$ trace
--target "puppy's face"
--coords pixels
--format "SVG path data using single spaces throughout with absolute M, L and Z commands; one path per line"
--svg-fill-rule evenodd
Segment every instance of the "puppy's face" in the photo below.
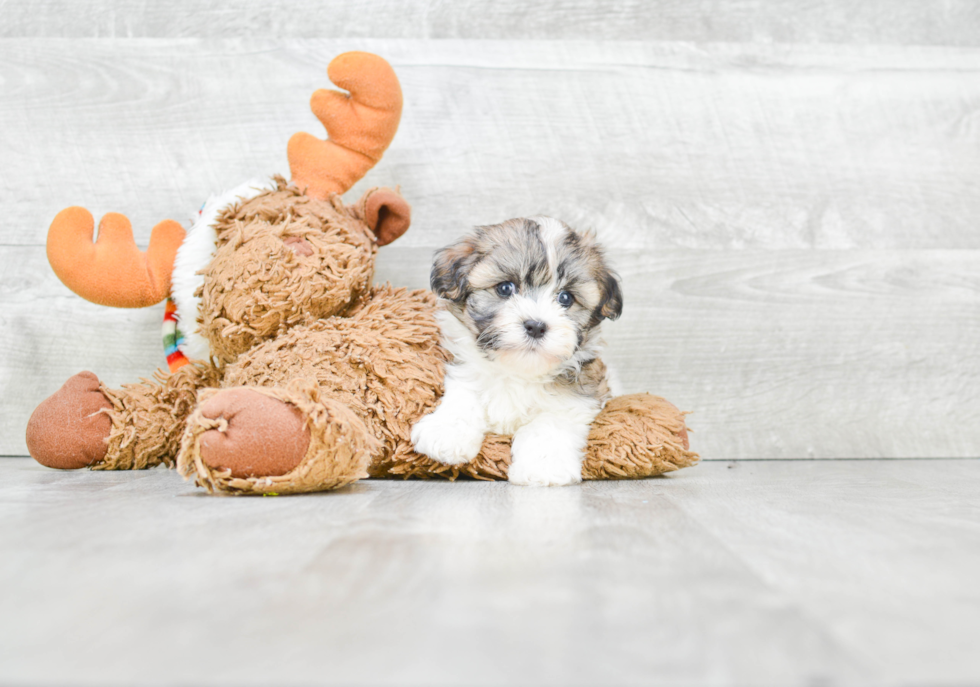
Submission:
M 547 375 L 572 359 L 580 348 L 588 343 L 602 319 L 616 319 L 622 312 L 622 297 L 618 280 L 606 265 L 601 251 L 590 234 L 576 232 L 562 222 L 551 218 L 538 217 L 529 219 L 513 219 L 497 225 L 477 227 L 473 233 L 437 253 L 431 275 L 431 290 L 447 301 L 450 312 L 465 325 L 488 358 L 506 363 L 511 368 L 532 376 Z

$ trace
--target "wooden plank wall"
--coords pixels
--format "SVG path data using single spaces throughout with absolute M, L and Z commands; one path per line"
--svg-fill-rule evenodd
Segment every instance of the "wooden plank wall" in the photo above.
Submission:
M 976 457 L 980 448 L 980 5 L 973 2 L 750 0 L 731 2 L 428 2 L 189 2 L 10 0 L 0 5 L 0 388 L 0 455 L 24 455 L 23 430 L 31 409 L 72 373 L 89 368 L 113 385 L 147 375 L 160 364 L 160 306 L 142 311 L 105 310 L 74 297 L 51 273 L 44 256 L 45 229 L 57 210 L 72 204 L 129 214 L 144 246 L 151 226 L 164 217 L 185 220 L 208 195 L 252 177 L 287 171 L 284 143 L 294 131 L 322 132 L 306 105 L 312 89 L 326 86 L 325 65 L 339 52 L 358 48 L 378 52 L 395 64 L 407 98 L 401 131 L 383 161 L 348 197 L 374 185 L 399 185 L 416 210 L 412 231 L 380 255 L 378 279 L 424 287 L 431 253 L 470 226 L 527 214 L 551 214 L 598 231 L 625 281 L 625 317 L 608 327 L 609 356 L 629 391 L 650 390 L 691 411 L 695 448 L 707 458 Z

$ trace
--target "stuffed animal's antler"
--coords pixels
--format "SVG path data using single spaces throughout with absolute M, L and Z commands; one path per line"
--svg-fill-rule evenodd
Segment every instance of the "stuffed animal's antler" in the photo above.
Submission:
M 320 89 L 311 98 L 311 109 L 327 130 L 330 140 L 324 141 L 305 133 L 296 133 L 288 143 L 288 155 L 293 181 L 310 196 L 323 199 L 332 193 L 344 193 L 378 162 L 393 138 L 399 122 L 402 108 L 402 92 L 394 71 L 384 59 L 369 53 L 348 51 L 332 60 L 328 68 L 328 76 L 336 85 L 349 91 L 349 95 L 335 91 Z
M 64 284 L 77 294 L 97 304 L 132 308 L 145 307 L 160 302 L 168 295 L 175 256 L 185 236 L 185 230 L 175 221 L 167 220 L 156 225 L 152 230 L 149 247 L 145 253 L 138 250 L 134 241 L 130 222 L 124 215 L 108 213 L 100 221 L 98 239 L 93 243 L 94 221 L 92 214 L 80 207 L 70 207 L 60 212 L 50 226 L 47 241 L 47 257 L 54 271 Z

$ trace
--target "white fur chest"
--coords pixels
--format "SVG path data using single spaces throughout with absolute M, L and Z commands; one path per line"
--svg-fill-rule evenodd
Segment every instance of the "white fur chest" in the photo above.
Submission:
M 471 334 L 449 313 L 441 312 L 436 315 L 441 325 L 446 347 L 454 356 L 456 363 L 447 367 L 447 386 L 451 378 L 452 385 L 478 401 L 477 406 L 482 417 L 472 419 L 486 426 L 488 431 L 510 436 L 540 414 L 556 414 L 572 422 L 590 423 L 600 408 L 598 400 L 579 396 L 557 388 L 554 382 L 547 378 L 533 378 L 510 371 L 502 364 L 488 360 L 474 344 Z
M 487 375 L 482 381 L 479 391 L 484 411 L 484 418 L 491 432 L 499 434 L 509 435 L 538 415 L 544 412 L 556 412 L 563 413 L 570 410 L 568 401 L 563 394 L 556 393 L 549 384 L 516 379 L 509 377 L 493 376 Z

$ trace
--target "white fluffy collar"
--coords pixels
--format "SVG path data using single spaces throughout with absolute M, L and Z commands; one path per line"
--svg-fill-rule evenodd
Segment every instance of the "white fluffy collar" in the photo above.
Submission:
M 193 219 L 193 224 L 177 253 L 173 267 L 171 283 L 171 297 L 176 305 L 178 324 L 185 340 L 179 347 L 186 357 L 193 360 L 208 360 L 210 356 L 209 342 L 198 331 L 198 319 L 201 303 L 195 292 L 203 285 L 204 277 L 202 272 L 210 262 L 216 250 L 217 236 L 215 227 L 218 216 L 230 206 L 240 201 L 250 199 L 264 192 L 275 188 L 274 182 L 251 180 L 219 195 L 211 195 Z

